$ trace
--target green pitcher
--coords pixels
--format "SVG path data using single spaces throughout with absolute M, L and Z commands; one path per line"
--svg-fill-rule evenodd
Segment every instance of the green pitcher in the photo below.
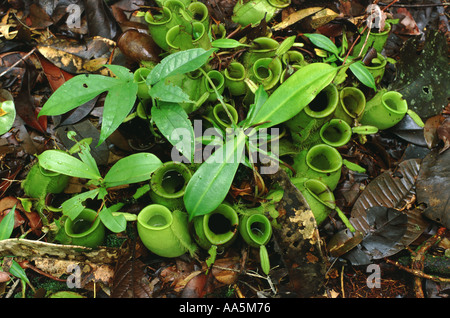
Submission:
M 294 162 L 292 166 L 296 172 L 296 177 L 304 177 L 310 179 L 317 179 L 325 184 L 333 191 L 336 187 L 339 181 L 341 174 L 341 169 L 343 161 L 342 157 L 338 151 L 335 148 L 325 144 L 319 144 L 312 147 L 308 150 L 303 150 L 294 157 Z
M 94 248 L 102 244 L 104 240 L 105 236 L 105 227 L 98 216 L 96 211 L 86 208 L 73 220 L 67 218 L 64 225 L 64 229 L 66 234 L 69 238 L 71 245 L 77 245 L 89 247 Z
M 272 227 L 270 222 L 268 218 L 263 214 L 257 213 L 247 215 L 243 215 L 240 220 L 239 227 L 239 231 L 242 237 L 246 243 L 250 246 L 254 247 L 259 248 L 261 267 L 267 276 L 270 270 L 270 265 L 269 258 L 267 250 L 265 246 L 269 241 L 272 235 Z
M 150 189 L 149 194 L 152 201 L 154 203 L 163 205 L 167 207 L 171 210 L 180 209 L 180 210 L 184 209 L 183 197 L 188 183 L 192 176 L 192 173 L 186 165 L 182 163 L 171 161 L 165 163 L 153 172 L 150 182 Z
M 137 221 L 137 227 L 139 236 L 143 244 L 152 252 L 163 257 L 179 257 L 187 252 L 194 253 L 196 248 L 191 239 L 188 228 L 188 217 L 186 213 L 178 210 L 172 212 L 165 206 L 157 204 L 152 204 L 147 206 L 138 214 Z
M 380 129 L 387 129 L 392 127 L 402 120 L 408 110 L 407 102 L 399 92 L 393 91 L 387 91 L 386 89 L 382 89 L 370 100 L 366 103 L 366 108 L 360 120 L 361 124 L 374 126 Z

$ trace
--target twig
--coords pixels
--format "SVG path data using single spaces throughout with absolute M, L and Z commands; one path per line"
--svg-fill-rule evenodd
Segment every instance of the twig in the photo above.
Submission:
M 245 297 L 236 283 L 235 285 L 234 283 L 233 287 L 235 290 L 238 297 L 239 298 L 245 298 Z
M 435 235 L 428 239 L 418 250 L 416 254 L 412 259 L 411 269 L 423 271 L 424 269 L 424 263 L 426 252 L 434 245 L 441 240 L 442 236 L 446 233 L 446 227 L 442 227 L 438 229 Z M 416 296 L 419 298 L 424 298 L 424 295 L 422 287 L 422 282 L 420 277 L 415 277 L 415 286 Z
M 343 62 L 344 65 L 350 54 L 350 53 L 353 49 L 359 39 L 360 39 L 361 35 L 362 34 L 363 34 L 368 27 L 367 23 L 366 25 L 362 31 L 358 36 L 353 42 L 352 45 L 348 51 Z M 384 8 L 381 10 L 384 11 L 394 4 L 400 0 L 394 0 L 388 5 Z M 375 1 L 376 4 L 379 4 L 378 1 Z M 362 53 L 364 46 L 361 50 Z M 368 37 L 369 36 L 367 36 L 366 41 Z M 358 57 L 360 55 L 359 53 Z
M 415 284 L 414 288 L 417 298 L 424 298 L 424 295 L 422 287 L 422 279 L 428 279 L 432 280 L 436 282 L 445 283 L 450 283 L 450 279 L 424 273 L 424 263 L 426 252 L 434 245 L 439 242 L 446 233 L 446 227 L 442 227 L 438 229 L 435 235 L 428 239 L 416 252 L 412 253 L 412 260 L 411 267 L 407 267 L 402 265 L 396 261 L 393 261 L 389 259 L 385 259 L 387 263 L 393 264 L 399 268 L 408 272 L 415 276 Z
M 14 292 L 15 288 L 16 288 L 20 281 L 20 279 L 16 279 L 14 283 L 13 284 L 5 297 L 6 298 L 10 298 Z
M 13 68 L 19 64 L 19 63 L 23 61 L 36 51 L 37 48 L 35 47 L 28 53 L 23 57 L 20 58 L 20 59 L 10 66 L 4 71 L 0 74 L 0 77 L 4 76 L 7 73 Z
M 437 4 L 431 4 L 433 3 L 427 4 L 387 4 L 380 2 L 377 4 L 380 6 L 389 6 L 407 8 L 414 8 L 429 7 L 446 6 L 450 5 L 450 2 L 446 2 Z
M 34 271 L 39 274 L 44 276 L 50 279 L 61 282 L 65 282 L 68 280 L 64 279 L 58 278 L 47 273 L 32 265 L 27 261 L 22 263 L 24 267 L 28 268 Z
M 386 262 L 390 264 L 394 265 L 399 268 L 418 277 L 432 280 L 436 282 L 450 283 L 450 278 L 445 278 L 433 275 L 431 275 L 427 274 L 422 271 L 413 269 L 410 268 L 400 264 L 399 262 L 390 260 L 391 259 L 385 259 Z

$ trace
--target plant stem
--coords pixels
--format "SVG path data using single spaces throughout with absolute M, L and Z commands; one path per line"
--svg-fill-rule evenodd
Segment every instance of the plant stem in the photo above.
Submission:
M 218 92 L 216 87 L 211 79 L 207 74 L 202 68 L 198 68 L 201 72 L 206 78 L 213 89 L 216 95 L 218 100 L 222 106 L 231 122 L 232 128 L 235 129 L 237 128 L 236 123 L 235 124 L 232 116 L 225 104 L 223 100 L 223 99 L 222 95 Z

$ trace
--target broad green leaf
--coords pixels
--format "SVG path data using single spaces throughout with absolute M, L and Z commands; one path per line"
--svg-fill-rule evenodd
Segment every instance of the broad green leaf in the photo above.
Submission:
M 68 216 L 71 220 L 75 220 L 78 215 L 82 212 L 85 207 L 82 203 L 88 199 L 94 199 L 97 195 L 99 192 L 99 188 L 98 188 L 79 194 L 78 194 L 69 199 L 62 203 L 63 214 Z
M 212 49 L 207 51 L 201 48 L 195 48 L 191 49 L 182 51 L 171 54 L 165 58 L 158 64 L 153 68 L 147 79 L 147 84 L 152 85 L 170 76 L 187 73 L 193 71 L 197 69 L 205 64 L 212 53 L 216 49 Z
M 360 60 L 356 62 L 352 63 L 349 67 L 352 72 L 361 83 L 375 90 L 376 90 L 376 86 L 375 81 L 373 76 Z
M 250 45 L 242 43 L 236 40 L 232 39 L 219 39 L 212 41 L 211 44 L 213 47 L 220 48 L 235 48 L 243 46 L 250 47 Z
M 224 200 L 229 190 L 243 155 L 246 136 L 242 130 L 238 130 L 235 136 L 225 143 L 225 145 L 218 149 L 199 167 L 190 180 L 185 191 L 184 201 L 186 209 L 189 214 L 190 219 L 196 216 L 207 214 L 217 208 Z
M 183 102 L 194 103 L 190 100 L 189 95 L 184 92 L 181 87 L 170 84 L 166 84 L 163 80 L 150 87 L 149 92 L 150 96 L 155 99 L 166 102 L 175 103 L 185 103 Z
M 1 103 L 0 104 L 0 135 L 2 135 L 9 131 L 12 127 L 16 116 L 16 112 L 14 102 L 10 100 L 7 100 Z
M 326 63 L 312 63 L 301 68 L 292 75 L 274 91 L 256 113 L 252 121 L 246 124 L 251 126 L 259 123 L 268 122 L 257 127 L 267 128 L 281 123 L 290 119 L 298 113 L 314 99 L 319 92 L 332 82 L 339 69 Z
M 39 164 L 45 169 L 69 176 L 89 179 L 93 179 L 95 180 L 101 178 L 101 177 L 97 170 L 78 159 L 61 150 L 46 150 L 38 156 Z
M 113 215 L 111 211 L 107 208 L 105 207 L 99 212 L 99 216 L 103 224 L 110 230 L 115 233 L 119 233 L 125 230 L 126 228 L 126 224 L 127 222 L 124 216 L 125 215 Z
M 61 115 L 91 100 L 100 94 L 109 90 L 114 86 L 121 85 L 122 81 L 116 78 L 105 77 L 105 76 L 94 74 L 87 74 L 83 75 L 79 75 L 72 78 L 59 87 L 50 97 L 44 105 L 39 113 L 39 116 L 46 115 Z
M 337 55 L 339 54 L 339 50 L 335 44 L 327 37 L 321 34 L 315 33 L 311 33 L 313 34 L 304 34 L 314 45 L 318 47 L 334 54 Z
M 136 99 L 137 85 L 133 80 L 133 75 L 127 68 L 116 65 L 105 65 L 118 76 L 114 78 L 95 74 L 88 74 L 76 76 L 65 83 L 51 95 L 49 99 L 44 105 L 39 115 L 61 115 L 91 100 L 102 93 L 108 92 L 105 100 L 99 144 L 103 143 L 106 138 L 122 123 L 131 110 Z
M 106 139 L 109 136 L 117 129 L 131 111 L 136 100 L 138 85 L 132 81 L 125 82 L 121 81 L 120 84 L 110 88 L 106 97 L 104 105 L 101 130 L 98 145 L 102 144 Z
M 155 171 L 162 163 L 160 159 L 151 153 L 136 153 L 123 158 L 116 162 L 111 168 L 105 176 L 104 183 L 106 187 L 112 187 L 126 184 L 142 182 L 150 179 L 151 173 Z
M 194 153 L 195 137 L 191 121 L 190 121 L 186 112 L 179 104 L 169 103 L 160 103 L 156 106 L 153 106 L 151 110 L 152 119 L 153 119 L 157 127 L 170 143 L 191 162 L 192 162 Z
M 10 238 L 14 228 L 15 215 L 15 211 L 16 205 L 13 206 L 13 207 L 8 213 L 2 220 L 0 223 L 0 240 L 4 240 Z

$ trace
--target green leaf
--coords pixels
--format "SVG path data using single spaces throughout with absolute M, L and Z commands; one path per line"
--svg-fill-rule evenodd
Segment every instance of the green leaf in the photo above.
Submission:
M 99 144 L 103 143 L 106 138 L 119 126 L 130 112 L 136 99 L 136 95 L 138 86 L 133 80 L 133 75 L 127 68 L 116 65 L 105 65 L 119 76 L 114 78 L 95 74 L 78 75 L 66 82 L 52 94 L 41 110 L 38 116 L 47 115 L 61 115 L 91 100 L 100 94 L 108 91 L 104 105 L 101 133 L 100 135 Z
M 181 87 L 170 84 L 166 84 L 163 80 L 150 87 L 149 92 L 150 96 L 157 100 L 174 103 L 185 103 L 183 102 L 194 103 L 190 100 L 189 95 L 184 92 Z
M 10 273 L 14 276 L 20 279 L 28 284 L 30 284 L 30 282 L 26 274 L 24 269 L 14 260 L 12 260 L 11 266 L 9 270 Z
M 194 153 L 195 139 L 194 130 L 186 112 L 179 104 L 167 103 L 160 103 L 156 106 L 153 106 L 151 111 L 152 118 L 158 128 L 168 141 L 191 162 L 192 162 Z
M 63 151 L 59 150 L 45 150 L 42 154 L 38 155 L 39 163 L 43 168 L 52 171 L 62 174 L 74 177 L 84 178 L 97 180 L 101 177 L 98 171 L 98 169 L 94 168 L 78 159 L 70 155 Z
M 70 291 L 60 291 L 51 295 L 49 298 L 85 298 L 87 297 L 83 296 L 80 294 Z
M 304 34 L 314 45 L 318 47 L 334 54 L 337 55 L 339 54 L 339 50 L 337 46 L 327 37 L 321 34 L 315 33 L 311 33 L 313 34 Z
M 297 114 L 315 98 L 318 93 L 331 83 L 339 69 L 325 63 L 312 63 L 301 68 L 292 75 L 274 91 L 256 113 L 252 121 L 247 124 L 251 126 L 259 123 L 268 122 L 257 127 L 261 128 L 267 128 L 281 123 L 288 120 Z
M 99 212 L 99 216 L 103 224 L 110 230 L 115 233 L 119 233 L 125 230 L 126 228 L 126 224 L 127 222 L 124 216 L 125 215 L 113 215 L 111 211 L 107 208 L 105 207 Z
M 171 54 L 165 58 L 158 64 L 153 68 L 147 79 L 147 84 L 152 85 L 170 76 L 187 73 L 193 71 L 197 69 L 205 64 L 212 53 L 216 49 L 213 49 L 206 51 L 200 48 L 191 49 L 182 51 Z
M 376 86 L 375 81 L 373 76 L 360 60 L 356 62 L 352 63 L 349 67 L 352 72 L 361 83 L 375 90 L 376 90 Z
M 150 153 L 136 153 L 123 158 L 116 162 L 111 168 L 105 176 L 104 183 L 106 187 L 112 187 L 126 184 L 142 182 L 150 179 L 152 171 L 153 172 L 162 165 L 161 159 Z
M 296 36 L 291 36 L 289 37 L 288 37 L 284 40 L 283 41 L 277 49 L 275 54 L 280 57 L 287 52 L 293 46 L 295 42 Z
M 1 103 L 0 104 L 0 135 L 2 135 L 9 131 L 12 127 L 14 123 L 16 115 L 16 112 L 14 102 L 10 100 L 7 100 Z
M 97 164 L 90 151 L 90 147 L 88 143 L 82 140 L 80 143 L 76 143 L 80 146 L 80 150 L 78 154 L 80 158 L 85 164 L 89 166 L 90 169 L 100 176 L 100 173 Z
M 117 129 L 131 111 L 134 105 L 138 88 L 138 85 L 132 81 L 126 82 L 121 81 L 120 84 L 110 88 L 105 100 L 103 112 L 101 130 L 98 145 L 102 144 L 106 139 L 109 136 Z
M 225 145 L 218 149 L 199 167 L 190 180 L 185 191 L 184 201 L 186 209 L 189 214 L 190 219 L 196 216 L 207 214 L 217 208 L 224 200 L 229 190 L 243 155 L 246 136 L 243 131 L 238 129 L 235 136 L 225 143 Z
M 359 173 L 365 173 L 366 171 L 366 169 L 362 167 L 355 163 L 351 162 L 346 159 L 343 159 L 343 164 L 350 170 L 355 171 Z
M 46 115 L 61 115 L 91 100 L 100 94 L 123 82 L 118 79 L 95 74 L 86 74 L 84 75 L 79 75 L 72 78 L 59 87 L 50 97 L 44 105 L 39 113 L 39 116 Z
M 254 118 L 255 116 L 259 111 L 262 106 L 267 100 L 269 95 L 268 94 L 264 89 L 264 88 L 261 84 L 256 91 L 255 94 L 255 102 L 249 106 L 249 110 L 247 116 L 247 117 L 244 121 L 245 124 L 254 122 Z
M 270 261 L 267 250 L 264 244 L 260 246 L 260 251 L 259 251 L 261 267 L 263 271 L 266 275 L 268 275 L 270 271 Z
M 78 215 L 82 212 L 85 207 L 82 203 L 88 199 L 94 199 L 97 195 L 99 192 L 100 187 L 80 194 L 76 195 L 62 203 L 63 214 L 68 216 L 71 220 L 75 220 Z
M 13 207 L 8 213 L 2 220 L 0 223 L 0 240 L 4 240 L 10 238 L 14 228 L 15 215 L 15 211 L 16 205 L 13 206 Z
M 252 46 L 251 45 L 245 44 L 233 39 L 219 39 L 212 41 L 211 44 L 213 47 L 220 48 L 235 48 L 243 46 L 248 47 Z
M 118 78 L 124 81 L 133 81 L 134 79 L 134 75 L 128 68 L 118 65 L 105 65 L 105 67 L 106 67 L 112 71 Z

